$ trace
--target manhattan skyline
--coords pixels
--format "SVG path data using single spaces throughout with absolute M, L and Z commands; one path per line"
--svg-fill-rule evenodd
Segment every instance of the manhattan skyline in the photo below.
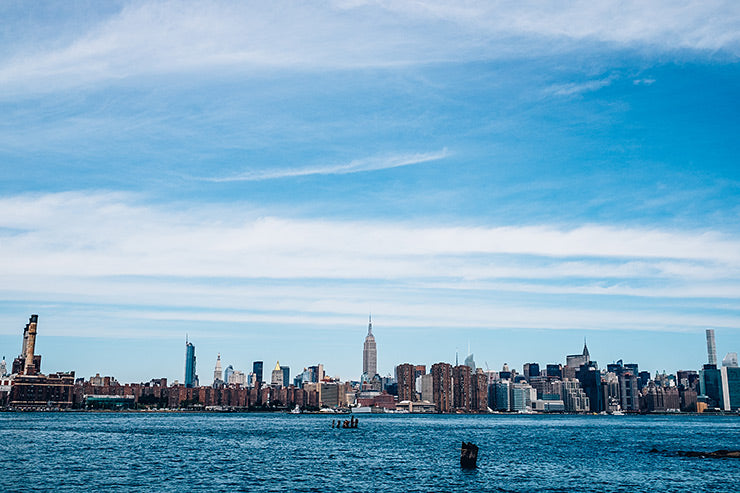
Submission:
M 185 333 L 197 347 L 201 379 L 217 358 L 243 371 L 259 359 L 269 368 L 278 360 L 295 369 L 322 362 L 329 374 L 349 379 L 360 376 L 367 313 L 372 311 L 380 374 L 389 374 L 398 363 L 449 361 L 470 342 L 478 364 L 561 363 L 587 340 L 595 361 L 638 361 L 646 371 L 695 369 L 705 362 L 704 329 L 716 329 L 718 358 L 740 348 L 740 64 L 740 8 L 733 2 L 675 5 L 669 2 L 575 3 L 536 9 L 529 3 L 450 4 L 439 2 L 278 4 L 84 2 L 6 3 L 0 8 L 0 172 L 0 356 L 16 357 L 18 321 L 35 312 L 44 320 L 39 347 L 48 369 L 110 374 L 125 382 L 160 377 L 182 380 Z

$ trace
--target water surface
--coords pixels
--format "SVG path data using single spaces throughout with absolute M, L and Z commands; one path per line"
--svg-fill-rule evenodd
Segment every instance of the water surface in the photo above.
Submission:
M 125 491 L 359 491 L 427 492 L 432 491 L 738 491 L 740 480 L 740 460 L 691 458 L 649 453 L 649 449 L 694 450 L 740 449 L 740 418 L 716 416 L 530 416 L 360 415 L 359 429 L 331 429 L 331 415 L 150 413 L 0 413 L 0 491 L 69 491 L 92 490 Z M 472 441 L 480 446 L 478 469 L 464 472 L 459 466 L 460 441 Z

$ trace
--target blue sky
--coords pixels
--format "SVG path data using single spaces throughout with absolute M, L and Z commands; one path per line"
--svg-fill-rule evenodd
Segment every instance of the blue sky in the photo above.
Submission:
M 132 382 L 161 376 L 182 380 L 185 332 L 196 345 L 201 379 L 208 382 L 216 356 L 244 371 L 257 359 L 298 369 L 321 361 L 330 374 L 357 379 L 368 311 L 373 313 L 381 372 L 390 373 L 396 363 L 450 361 L 470 343 L 479 365 L 564 362 L 565 354 L 579 351 L 586 336 L 593 357 L 602 365 L 622 357 L 652 371 L 697 368 L 705 361 L 704 328 L 716 328 L 719 355 L 740 350 L 740 64 L 740 9 L 732 2 L 577 2 L 543 7 L 539 2 L 354 2 L 333 3 L 123 2 L 4 2 L 0 8 L 0 301 L 0 352 L 11 360 L 19 351 L 21 330 L 31 312 L 40 314 L 39 345 L 46 371 L 75 369 L 84 377 L 99 372 Z

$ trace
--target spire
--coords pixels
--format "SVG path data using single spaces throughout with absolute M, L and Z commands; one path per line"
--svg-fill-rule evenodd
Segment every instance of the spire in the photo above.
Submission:
M 583 356 L 585 356 L 588 362 L 589 360 L 590 362 L 590 355 L 587 346 L 586 342 L 586 338 L 584 336 L 584 343 Z
M 280 364 L 279 366 L 279 361 L 277 361 L 275 366 L 274 371 L 280 371 L 281 369 Z
M 372 323 L 371 314 L 369 314 L 369 320 L 368 331 L 368 335 L 372 335 Z

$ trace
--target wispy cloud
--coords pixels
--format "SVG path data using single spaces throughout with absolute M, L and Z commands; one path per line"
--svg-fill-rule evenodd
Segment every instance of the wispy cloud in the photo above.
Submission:
M 444 159 L 450 155 L 449 151 L 445 148 L 440 151 L 428 153 L 405 154 L 390 156 L 368 158 L 353 160 L 347 164 L 299 168 L 277 169 L 254 171 L 248 171 L 234 176 L 197 178 L 204 181 L 219 182 L 258 181 L 284 178 L 301 177 L 313 175 L 339 175 L 362 172 L 375 171 L 419 164 Z
M 256 67 L 313 69 L 392 66 L 445 61 L 490 59 L 498 57 L 527 56 L 533 52 L 553 51 L 564 45 L 570 51 L 589 41 L 604 42 L 622 46 L 648 46 L 663 51 L 683 48 L 715 52 L 720 49 L 736 55 L 740 52 L 740 36 L 737 29 L 740 10 L 736 2 L 588 2 L 577 2 L 548 6 L 538 2 L 499 2 L 452 4 L 440 1 L 405 2 L 299 3 L 288 4 L 255 2 L 237 3 L 217 2 L 184 2 L 130 3 L 114 15 L 72 38 L 66 33 L 58 39 L 35 40 L 28 46 L 17 40 L 0 63 L 0 82 L 7 91 L 45 91 L 148 74 L 176 73 L 195 70 L 237 70 L 242 73 Z
M 252 322 L 293 323 L 303 314 L 304 323 L 343 323 L 370 304 L 395 323 L 409 327 L 437 326 L 478 327 L 617 327 L 621 324 L 652 330 L 674 330 L 703 323 L 725 326 L 740 325 L 738 310 L 717 307 L 721 301 L 740 297 L 740 238 L 721 231 L 666 230 L 589 225 L 569 229 L 548 225 L 506 227 L 494 226 L 428 225 L 403 222 L 305 220 L 249 216 L 241 207 L 200 205 L 178 210 L 147 205 L 131 195 L 64 193 L 0 198 L 0 282 L 3 300 L 37 299 L 50 302 L 99 304 L 104 311 L 117 304 L 150 312 L 149 318 L 202 319 L 207 312 L 220 311 L 220 317 Z M 606 298 L 648 299 L 649 309 L 637 302 L 636 309 L 620 314 Z M 655 300 L 677 298 L 704 308 L 691 311 L 682 303 L 671 309 Z
M 554 85 L 546 89 L 546 92 L 561 96 L 568 96 L 590 92 L 596 91 L 611 84 L 615 77 L 606 77 L 608 78 L 587 81 Z

